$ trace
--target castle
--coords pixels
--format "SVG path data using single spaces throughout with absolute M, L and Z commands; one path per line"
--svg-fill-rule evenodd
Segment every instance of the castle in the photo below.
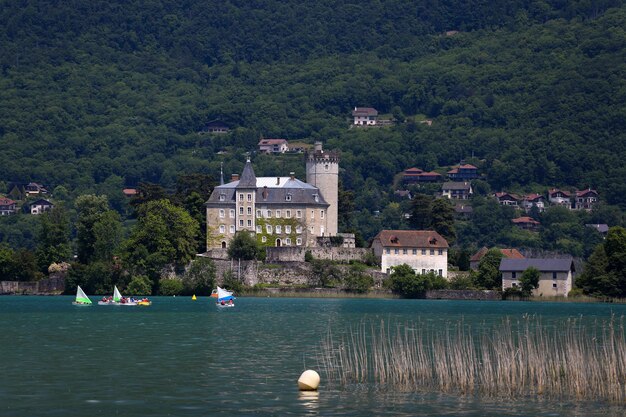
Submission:
M 209 199 L 205 204 L 207 220 L 207 250 L 222 248 L 227 248 L 230 240 L 239 232 L 244 231 L 252 233 L 261 245 L 279 247 L 283 246 L 310 247 L 317 246 L 317 237 L 336 236 L 338 229 L 338 187 L 339 153 L 323 151 L 321 142 L 315 142 L 314 150 L 306 153 L 306 183 L 299 180 L 292 174 L 288 177 L 256 177 L 249 157 L 240 176 L 234 175 L 231 182 L 215 187 Z

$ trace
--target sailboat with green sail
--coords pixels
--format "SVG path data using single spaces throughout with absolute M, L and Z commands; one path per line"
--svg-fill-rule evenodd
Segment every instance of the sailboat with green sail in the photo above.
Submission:
M 92 302 L 82 289 L 80 286 L 78 286 L 76 295 L 75 299 L 72 303 L 73 305 L 84 306 L 88 306 L 92 305 Z

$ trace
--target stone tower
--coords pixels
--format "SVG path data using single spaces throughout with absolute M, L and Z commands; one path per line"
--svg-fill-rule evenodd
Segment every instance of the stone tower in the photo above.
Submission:
M 236 230 L 239 231 L 245 230 L 251 232 L 255 232 L 255 216 L 256 194 L 256 177 L 249 157 L 248 158 L 243 170 L 240 180 L 235 188 L 236 190 Z
M 324 199 L 329 205 L 326 218 L 326 230 L 328 235 L 333 236 L 337 234 L 338 230 L 338 185 L 339 163 L 339 154 L 336 152 L 329 152 L 322 150 L 322 142 L 316 142 L 314 146 L 314 150 L 306 153 L 306 182 L 318 188 Z

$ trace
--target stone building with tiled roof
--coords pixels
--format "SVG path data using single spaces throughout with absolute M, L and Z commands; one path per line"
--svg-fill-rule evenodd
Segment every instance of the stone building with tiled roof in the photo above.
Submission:
M 572 288 L 574 280 L 575 269 L 572 257 L 549 259 L 538 258 L 514 259 L 503 258 L 500 263 L 499 270 L 502 274 L 502 290 L 512 287 L 518 287 L 520 284 L 519 280 L 526 269 L 533 267 L 539 271 L 540 275 L 538 288 L 533 291 L 533 295 L 552 296 L 560 296 L 567 297 Z
M 447 278 L 448 243 L 441 235 L 434 231 L 412 230 L 382 230 L 372 241 L 371 246 L 376 257 L 380 259 L 382 272 L 390 273 L 393 267 L 405 264 L 411 266 L 416 273 L 421 274 L 432 272 Z
M 339 157 L 337 153 L 323 151 L 321 143 L 317 143 L 313 152 L 308 152 L 306 162 L 307 182 L 300 181 L 292 174 L 288 177 L 256 177 L 250 159 L 246 162 L 241 176 L 234 176 L 231 182 L 215 187 L 209 199 L 205 204 L 207 216 L 207 249 L 227 248 L 230 241 L 237 233 L 245 231 L 253 234 L 262 246 L 285 246 L 306 247 L 317 246 L 317 237 L 337 235 L 338 206 L 338 171 Z

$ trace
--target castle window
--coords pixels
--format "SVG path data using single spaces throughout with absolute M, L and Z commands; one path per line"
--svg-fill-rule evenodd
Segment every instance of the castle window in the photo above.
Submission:
M 244 201 L 244 195 L 245 194 L 241 193 L 239 195 L 239 201 Z
M 386 248 L 386 254 L 388 254 L 389 256 L 390 252 L 390 248 Z
M 310 226 L 309 229 L 310 234 L 313 235 L 314 235 L 314 226 Z
M 438 250 L 438 255 L 443 255 L 443 250 L 441 249 Z
M 315 219 L 315 215 L 313 214 L 315 213 L 314 210 L 311 210 L 311 219 Z
M 261 240 L 263 242 L 261 243 L 265 243 L 267 242 L 267 238 L 266 236 L 262 236 Z
M 267 218 L 271 218 L 272 216 L 272 212 L 271 210 L 267 210 Z
M 434 249 L 430 249 L 430 255 L 433 256 L 434 256 Z
M 300 210 L 296 210 L 296 218 L 301 218 L 302 216 L 302 211 Z
M 296 241 L 296 245 L 301 246 L 302 244 L 302 240 L 301 238 L 297 238 Z
M 320 210 L 320 218 L 323 219 L 325 218 L 325 212 L 324 210 Z
M 417 255 L 417 249 L 413 248 L 415 249 L 412 249 L 412 253 L 413 255 Z
M 296 225 L 296 233 L 300 234 L 301 232 L 302 234 L 302 226 L 298 225 L 297 227 Z
M 394 254 L 397 254 L 395 255 L 399 254 L 399 250 L 397 248 L 395 249 L 394 250 Z
M 247 195 L 247 201 L 250 202 L 252 201 L 252 195 L 253 194 L 249 193 Z
M 247 220 L 247 225 L 248 227 L 252 227 L 252 220 Z
M 426 255 L 426 249 L 422 249 L 421 252 L 422 255 Z
M 244 225 L 244 223 L 243 219 L 240 219 L 239 221 L 239 225 L 242 229 Z
M 230 209 L 229 213 L 230 217 L 231 218 L 235 218 L 235 211 L 234 209 Z
M 287 246 L 291 246 L 291 240 L 290 238 L 286 238 L 285 241 L 285 245 Z
M 286 198 L 285 196 L 286 201 L 291 201 L 292 199 L 292 195 L 290 194 L 286 194 Z
M 230 228 L 230 233 L 233 234 L 235 233 L 235 227 L 234 225 L 230 225 L 229 230 Z
M 405 249 L 407 248 L 403 249 L 403 255 L 407 255 L 408 253 L 407 249 Z
M 247 207 L 247 213 L 248 215 L 252 215 L 252 207 Z
M 291 210 L 286 210 L 286 218 L 291 218 Z
M 225 201 L 225 194 L 220 194 L 219 197 L 219 201 Z
M 226 229 L 225 230 L 225 225 L 220 225 L 219 228 L 219 232 L 222 234 L 224 234 Z
M 314 194 L 314 200 L 315 202 L 319 202 L 319 196 L 318 194 Z
M 225 217 L 225 213 L 224 209 L 220 209 L 219 212 L 219 216 L 220 218 L 224 218 Z
M 282 228 L 281 225 L 277 225 L 276 224 L 275 229 L 276 234 L 280 234 L 282 232 Z
M 268 224 L 267 226 L 266 224 L 266 232 L 269 234 L 273 233 L 272 232 L 272 226 Z
M 239 209 L 239 214 L 242 215 L 244 214 L 244 209 L 245 208 L 241 207 Z
M 330 164 L 325 164 L 324 167 L 325 171 L 329 171 L 330 166 L 328 165 Z
M 256 210 L 256 216 L 257 218 L 261 218 L 261 210 Z
M 291 226 L 289 225 L 285 225 L 285 232 L 286 234 L 290 234 L 291 232 Z
M 443 273 L 442 269 L 439 269 L 438 271 L 438 275 L 441 276 L 443 275 Z
M 257 225 L 256 228 L 256 233 L 261 234 L 262 232 L 262 227 L 261 225 Z
M 280 218 L 281 216 L 281 210 L 276 210 L 275 216 L 276 218 Z

